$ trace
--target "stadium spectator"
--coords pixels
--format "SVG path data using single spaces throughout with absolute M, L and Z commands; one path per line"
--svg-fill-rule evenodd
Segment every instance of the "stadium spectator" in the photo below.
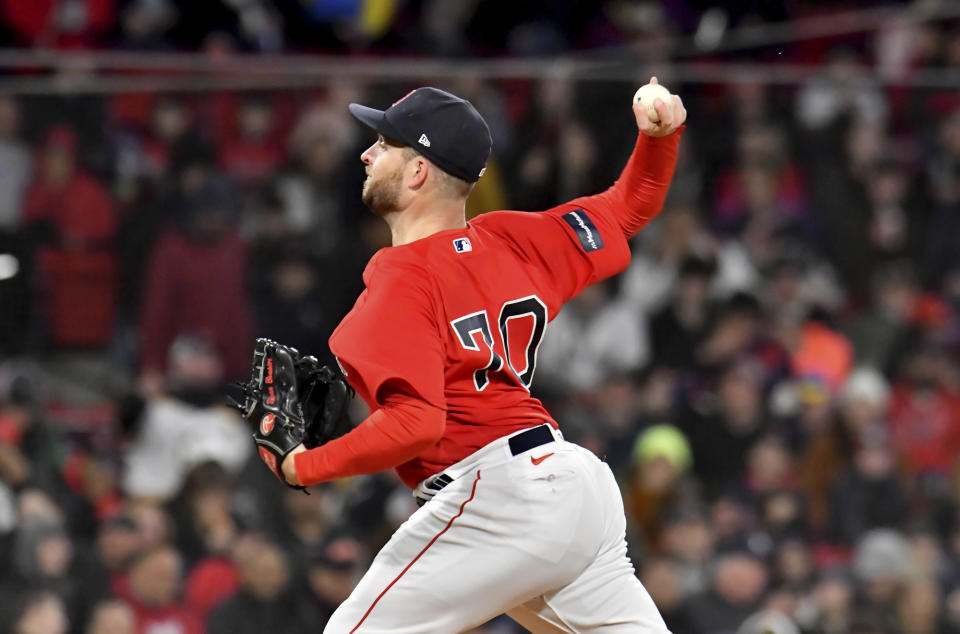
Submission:
M 648 559 L 643 565 L 638 575 L 641 581 L 654 600 L 671 634 L 693 634 L 697 632 L 690 621 L 690 617 L 686 602 L 688 595 L 682 585 L 680 577 L 680 571 L 675 561 L 668 558 L 657 557 Z
M 761 386 L 765 388 L 789 375 L 789 359 L 787 349 L 770 334 L 773 328 L 756 298 L 748 293 L 738 293 L 731 296 L 719 309 L 717 318 L 697 352 L 698 369 L 703 373 L 709 374 L 743 361 L 755 366 Z
M 917 342 L 912 350 L 905 356 L 900 377 L 894 384 L 890 410 L 890 426 L 898 447 L 912 473 L 918 475 L 945 477 L 955 468 L 960 447 L 960 399 L 946 369 L 946 351 L 932 343 Z
M 335 266 L 339 269 L 362 271 L 356 257 L 342 256 L 342 250 L 335 247 L 343 229 L 337 225 L 328 226 L 323 240 L 314 241 L 314 234 L 305 227 L 300 231 L 296 230 L 282 196 L 270 188 L 254 199 L 250 222 L 253 228 L 249 259 L 249 287 L 255 319 L 256 336 L 288 341 L 294 347 L 322 356 L 327 340 L 341 315 L 342 307 L 346 302 L 343 294 L 354 290 L 355 284 L 339 277 L 322 274 L 325 269 Z M 302 209 L 308 217 L 310 210 Z
M 126 454 L 123 486 L 127 496 L 168 501 L 180 491 L 191 469 L 211 460 L 233 476 L 238 474 L 251 454 L 248 432 L 234 411 L 225 407 L 221 391 L 223 384 L 223 363 L 212 341 L 182 334 L 170 347 L 167 376 L 161 394 L 147 399 L 134 437 Z M 185 434 L 194 439 L 189 445 L 182 442 Z
M 813 590 L 809 606 L 799 611 L 797 615 L 799 624 L 807 631 L 821 631 L 827 634 L 834 634 L 842 632 L 850 632 L 853 607 L 854 586 L 850 575 L 840 568 L 826 570 Z
M 813 234 L 806 198 L 803 176 L 797 165 L 789 163 L 789 156 L 784 131 L 777 126 L 761 124 L 742 129 L 736 140 L 737 165 L 717 175 L 717 187 L 713 222 L 721 234 L 739 235 L 756 262 L 762 266 L 772 260 L 780 236 L 787 234 L 806 238 Z
M 313 612 L 310 619 L 310 623 L 325 624 L 338 606 L 347 598 L 362 574 L 364 562 L 364 550 L 360 543 L 350 537 L 339 537 L 330 540 L 314 551 L 307 563 L 306 578 L 309 591 L 309 605 Z
M 15 487 L 33 486 L 52 493 L 59 493 L 61 485 L 60 463 L 67 449 L 67 442 L 60 431 L 44 419 L 42 412 L 39 408 L 36 380 L 28 370 L 19 369 L 12 362 L 5 367 L 0 366 L 0 476 L 7 483 Z
M 690 441 L 693 453 L 693 468 L 704 488 L 704 495 L 711 500 L 728 490 L 743 473 L 749 448 L 765 433 L 768 424 L 763 407 L 763 376 L 760 369 L 753 363 L 744 361 L 732 364 L 724 370 L 719 379 L 716 394 L 716 406 L 714 411 L 705 412 L 689 411 L 681 426 L 684 434 Z
M 853 556 L 853 573 L 858 582 L 858 592 L 854 599 L 854 619 L 866 619 L 873 622 L 873 627 L 882 628 L 888 631 L 897 631 L 896 605 L 895 601 L 912 572 L 909 563 L 909 547 L 904 537 L 898 532 L 888 529 L 875 529 L 863 535 L 856 544 Z M 859 631 L 855 624 L 850 630 Z
M 561 391 L 572 388 L 581 391 L 588 391 L 597 387 L 607 378 L 617 373 L 639 369 L 649 357 L 649 346 L 646 327 L 637 314 L 625 302 L 611 301 L 612 295 L 607 284 L 601 283 L 588 287 L 567 305 L 567 309 L 555 318 L 545 336 L 539 352 L 543 374 L 540 385 Z
M 795 376 L 811 379 L 821 382 L 830 393 L 837 392 L 846 380 L 853 364 L 853 349 L 846 337 L 832 328 L 826 319 L 821 319 L 816 309 L 807 320 L 790 335 L 792 342 L 792 369 Z
M 226 142 L 222 145 L 219 157 L 220 166 L 238 185 L 246 187 L 254 186 L 261 183 L 279 168 L 283 161 L 283 148 L 278 138 L 276 115 L 269 97 L 264 95 L 249 95 L 242 100 L 237 109 L 237 137 Z
M 335 96 L 314 105 L 300 117 L 289 137 L 290 165 L 278 174 L 275 185 L 275 191 L 281 203 L 291 235 L 306 238 L 312 253 L 322 257 L 338 254 L 343 239 L 353 223 L 349 216 L 353 213 L 362 213 L 349 193 L 353 184 L 360 187 L 358 179 L 362 172 L 355 170 L 353 160 L 362 150 L 354 128 L 344 118 L 346 109 L 335 111 Z
M 279 535 L 286 551 L 292 556 L 292 566 L 298 575 L 303 574 L 303 567 L 313 553 L 324 546 L 326 541 L 338 526 L 340 522 L 335 510 L 340 502 L 339 496 L 328 488 L 319 488 L 315 494 L 308 497 L 293 490 L 287 491 L 283 497 L 285 522 Z
M 168 229 L 160 238 L 152 254 L 145 285 L 142 313 L 142 347 L 141 366 L 144 386 L 148 393 L 156 394 L 162 384 L 162 377 L 167 368 L 167 354 L 177 337 L 184 334 L 199 334 L 212 340 L 222 360 L 224 378 L 229 380 L 243 376 L 248 370 L 252 328 L 252 318 L 246 290 L 246 246 L 228 220 L 234 203 L 221 185 L 210 182 L 187 200 L 187 216 L 181 229 Z
M 897 602 L 897 611 L 899 624 L 905 634 L 934 634 L 942 631 L 940 609 L 941 600 L 940 591 L 935 581 L 927 577 L 918 577 L 907 582 Z
M 845 331 L 853 346 L 857 363 L 878 368 L 889 376 L 894 376 L 896 371 L 895 364 L 909 332 L 910 320 L 919 299 L 921 291 L 914 268 L 907 262 L 897 262 L 878 268 L 873 277 L 871 301 L 857 316 L 847 322 Z
M 95 608 L 84 632 L 86 634 L 136 634 L 135 624 L 136 622 L 133 610 L 124 602 L 114 599 L 110 599 L 99 603 Z
M 696 500 L 696 491 L 689 490 L 696 485 L 686 476 L 691 464 L 691 453 L 688 441 L 676 427 L 666 424 L 649 426 L 637 438 L 633 447 L 632 476 L 625 488 L 628 501 L 628 512 L 636 523 L 643 537 L 642 546 L 647 550 L 658 552 L 662 550 L 663 520 Z
M 309 620 L 304 603 L 291 584 L 291 571 L 285 552 L 275 544 L 259 540 L 251 540 L 238 549 L 236 557 L 241 579 L 241 586 L 238 592 L 215 608 L 207 619 L 207 633 L 212 634 L 251 634 L 266 631 L 276 631 L 300 634 L 316 631 L 319 625 Z
M 768 582 L 768 572 L 761 562 L 749 553 L 739 552 L 733 552 L 720 555 L 714 565 L 710 590 L 690 599 L 690 614 L 696 632 L 711 633 L 734 632 L 758 607 Z
M 653 361 L 660 365 L 683 370 L 693 369 L 696 364 L 696 351 L 705 338 L 712 324 L 714 310 L 709 297 L 710 285 L 716 269 L 714 261 L 689 254 L 680 264 L 671 302 L 652 316 L 649 327 Z
M 107 190 L 96 180 L 77 166 L 77 138 L 74 130 L 61 126 L 50 130 L 37 154 L 40 174 L 27 191 L 24 203 L 24 222 L 39 239 L 41 246 L 37 252 L 41 296 L 50 342 L 55 346 L 103 347 L 109 341 L 114 323 L 117 268 L 114 240 L 118 221 L 114 204 Z
M 215 177 L 215 151 L 203 138 L 199 132 L 186 131 L 168 149 L 169 155 L 165 157 L 165 171 L 159 175 L 154 187 L 144 187 L 125 205 L 118 237 L 118 250 L 124 265 L 120 273 L 120 309 L 125 321 L 123 325 L 127 330 L 142 327 L 139 317 L 142 307 L 150 259 L 159 239 L 170 230 L 184 229 L 191 207 L 191 202 Z M 135 163 L 145 163 L 148 158 L 141 156 Z M 140 333 L 125 334 L 136 339 Z
M 10 621 L 12 634 L 67 634 L 69 625 L 63 602 L 56 594 L 48 591 L 39 591 L 24 598 L 14 618 Z
M 180 601 L 180 596 L 183 572 L 181 557 L 176 550 L 168 546 L 159 546 L 141 554 L 131 567 L 129 577 L 129 589 L 120 596 L 133 608 L 136 618 L 138 634 L 148 634 L 156 629 L 165 628 L 185 634 L 204 634 L 205 630 L 202 622 L 193 610 Z
M 140 149 L 145 176 L 151 180 L 158 181 L 168 174 L 175 151 L 181 143 L 185 142 L 186 135 L 190 133 L 193 122 L 188 105 L 182 97 L 161 95 L 154 103 L 149 122 L 149 128 L 142 140 Z
M 79 551 L 76 555 L 79 560 L 79 575 L 84 582 L 79 589 L 80 601 L 80 611 L 83 616 L 78 622 L 93 619 L 98 606 L 103 602 L 126 592 L 129 586 L 128 568 L 138 557 L 143 546 L 136 524 L 129 516 L 118 514 L 101 521 L 90 546 Z
M 826 417 L 821 425 L 805 425 L 804 434 L 806 438 L 799 453 L 798 480 L 806 498 L 808 515 L 807 524 L 816 533 L 825 528 L 829 511 L 829 492 L 839 476 L 849 467 L 858 448 L 874 434 L 883 432 L 887 425 L 885 418 L 890 396 L 889 384 L 880 373 L 870 368 L 862 367 L 853 371 L 846 382 L 836 405 L 824 390 L 812 395 L 823 402 L 822 411 Z M 807 386 L 805 392 L 812 390 L 814 386 Z
M 831 521 L 830 536 L 836 544 L 853 545 L 863 534 L 872 529 L 881 527 L 902 528 L 908 512 L 908 500 L 896 476 L 896 457 L 884 430 L 877 429 L 861 437 L 861 444 L 855 451 L 851 466 L 837 478 L 831 490 Z

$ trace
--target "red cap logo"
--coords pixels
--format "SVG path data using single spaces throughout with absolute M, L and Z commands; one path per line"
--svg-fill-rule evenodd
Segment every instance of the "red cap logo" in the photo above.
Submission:
M 258 452 L 260 457 L 263 461 L 270 469 L 274 474 L 279 476 L 277 466 L 277 461 L 275 456 L 266 449 L 262 447 L 258 447 Z
M 261 421 L 259 429 L 262 436 L 266 436 L 270 434 L 273 430 L 275 425 L 275 416 L 269 413 L 264 415 Z

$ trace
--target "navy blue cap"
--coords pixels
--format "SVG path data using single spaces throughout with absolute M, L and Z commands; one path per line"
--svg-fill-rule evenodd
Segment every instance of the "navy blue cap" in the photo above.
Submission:
M 433 87 L 421 87 L 411 92 L 384 111 L 353 103 L 349 104 L 349 112 L 360 121 L 385 137 L 407 145 L 449 173 L 470 182 L 476 182 L 482 174 L 491 150 L 492 142 L 487 124 L 471 103 L 452 94 Z

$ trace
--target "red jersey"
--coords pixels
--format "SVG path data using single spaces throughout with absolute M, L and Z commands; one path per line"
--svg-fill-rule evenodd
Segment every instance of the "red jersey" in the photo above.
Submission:
M 539 213 L 493 212 L 472 220 L 465 229 L 446 230 L 402 246 L 384 248 L 371 259 L 364 273 L 365 290 L 329 341 L 351 384 L 373 411 L 382 405 L 378 392 L 388 380 L 402 381 L 420 397 L 446 410 L 446 428 L 441 441 L 398 469 L 399 476 L 410 486 L 454 463 L 501 436 L 545 422 L 557 425 L 529 389 L 536 366 L 537 351 L 546 327 L 564 303 L 588 285 L 624 270 L 630 259 L 630 249 L 617 222 L 590 208 L 590 198 Z
M 380 250 L 370 261 L 363 275 L 366 289 L 330 338 L 330 346 L 351 384 L 371 409 L 371 416 L 353 431 L 323 446 L 294 456 L 297 475 L 304 484 L 395 467 L 405 483 L 412 487 L 503 435 L 545 422 L 557 425 L 529 389 L 536 368 L 537 351 L 546 327 L 564 303 L 587 286 L 622 271 L 631 260 L 627 240 L 660 211 L 673 172 L 680 134 L 657 139 L 640 136 L 632 157 L 618 182 L 604 193 L 578 199 L 544 212 L 493 211 L 469 222 L 465 228 L 442 231 L 410 243 Z

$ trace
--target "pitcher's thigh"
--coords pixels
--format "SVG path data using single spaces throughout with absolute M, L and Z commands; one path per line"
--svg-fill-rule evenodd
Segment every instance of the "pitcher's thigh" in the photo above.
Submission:
M 636 634 L 644 633 L 669 634 L 667 627 L 648 593 L 633 573 L 629 562 L 624 558 L 621 563 L 598 561 L 565 587 L 532 600 L 507 612 L 510 617 L 535 634 L 573 633 Z
M 536 634 L 557 632 L 652 633 L 668 633 L 667 628 L 653 601 L 634 573 L 634 569 L 627 555 L 624 512 L 619 488 L 608 466 L 587 451 L 582 449 L 580 466 L 594 493 L 584 508 L 584 513 L 601 519 L 594 526 L 595 533 L 590 536 L 589 542 L 601 544 L 597 555 L 569 582 L 509 611 L 508 615 Z
M 563 524 L 550 517 L 543 517 L 535 530 L 519 530 L 509 491 L 517 483 L 506 474 L 492 469 L 481 476 L 453 483 L 411 517 L 380 552 L 352 594 L 336 612 L 325 630 L 329 634 L 434 634 L 450 634 L 474 627 L 549 589 L 560 587 L 578 574 L 584 567 L 570 570 L 570 558 L 561 557 L 551 562 L 542 556 L 542 539 L 549 539 L 549 524 Z M 523 519 L 522 527 L 528 526 L 531 519 Z

